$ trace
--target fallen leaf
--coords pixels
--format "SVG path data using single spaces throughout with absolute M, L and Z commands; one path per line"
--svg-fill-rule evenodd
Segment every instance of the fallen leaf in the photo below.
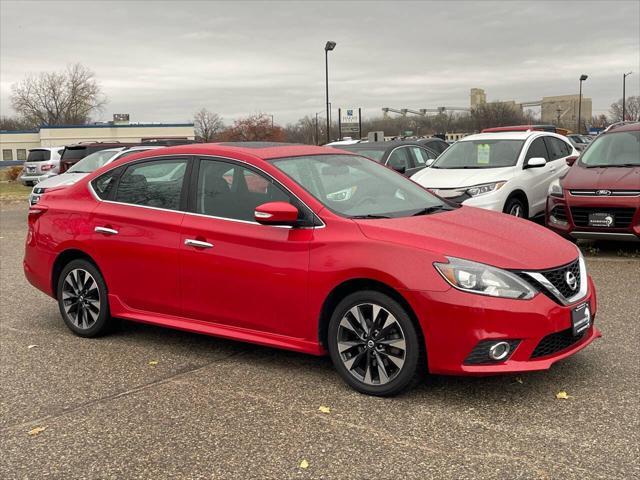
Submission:
M 29 349 L 32 349 L 36 347 L 38 347 L 38 345 L 34 344 L 30 345 L 29 344 L 27 348 Z
M 31 436 L 35 436 L 42 432 L 46 430 L 48 428 L 45 426 L 41 426 L 43 427 L 36 427 L 29 431 L 28 434 Z
M 318 410 L 323 413 L 330 414 L 331 412 L 330 407 L 322 406 L 320 406 Z
M 305 459 L 303 459 L 300 464 L 300 468 L 305 469 L 307 469 L 309 466 L 309 464 L 307 460 Z
M 159 362 L 156 360 L 151 360 L 153 361 L 149 361 L 148 363 L 150 366 L 154 366 L 158 365 Z
M 569 396 L 566 391 L 561 391 L 557 393 L 556 396 L 557 399 L 568 399 L 569 397 Z

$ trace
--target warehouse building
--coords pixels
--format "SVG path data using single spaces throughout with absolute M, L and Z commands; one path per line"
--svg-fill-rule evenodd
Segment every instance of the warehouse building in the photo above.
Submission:
M 109 123 L 71 126 L 44 126 L 34 130 L 10 131 L 0 131 L 0 147 L 2 154 L 1 161 L 24 161 L 29 150 L 34 148 L 64 146 L 84 142 L 111 142 L 134 143 L 153 140 L 195 140 L 194 123 L 141 123 L 137 124 L 126 121 L 118 120 Z M 123 117 L 114 115 L 114 119 Z

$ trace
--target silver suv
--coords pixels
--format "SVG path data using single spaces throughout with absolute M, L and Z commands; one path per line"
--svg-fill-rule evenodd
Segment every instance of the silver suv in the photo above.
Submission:
M 22 172 L 19 178 L 20 182 L 24 185 L 34 185 L 39 182 L 39 178 L 50 173 L 54 169 L 59 167 L 60 160 L 64 147 L 43 148 L 30 149 L 28 156 L 23 166 Z

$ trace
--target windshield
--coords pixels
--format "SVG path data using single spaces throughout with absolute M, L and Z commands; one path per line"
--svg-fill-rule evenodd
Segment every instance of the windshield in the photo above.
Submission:
M 336 154 L 338 155 L 317 155 L 276 159 L 272 161 L 275 166 L 304 188 L 319 201 L 334 212 L 346 216 L 357 218 L 375 218 L 398 217 L 430 213 L 434 211 L 452 209 L 447 205 L 442 205 L 443 201 L 425 190 L 413 182 L 387 168 L 362 157 Z
M 640 166 L 640 131 L 625 131 L 627 132 L 610 133 L 596 138 L 585 151 L 580 158 L 580 164 L 589 167 Z
M 341 149 L 353 152 L 366 157 L 374 160 L 380 163 L 381 162 L 385 152 L 385 148 L 379 149 L 371 148 L 367 149 L 363 148 L 357 148 L 341 147 Z
M 430 168 L 453 169 L 470 169 L 493 168 L 508 167 L 515 166 L 524 142 L 523 140 L 473 140 L 469 141 L 460 141 L 456 143 L 443 152 Z
M 78 173 L 89 173 L 94 171 L 106 164 L 106 162 L 118 153 L 118 151 L 108 150 L 101 150 L 88 155 L 71 167 L 67 172 Z
M 35 162 L 46 161 L 50 160 L 51 156 L 51 152 L 48 150 L 30 150 L 27 158 L 27 162 Z

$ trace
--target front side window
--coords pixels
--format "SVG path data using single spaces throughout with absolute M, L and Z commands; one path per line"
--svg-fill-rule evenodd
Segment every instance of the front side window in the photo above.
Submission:
M 428 164 L 428 161 L 437 158 L 436 154 L 429 150 L 419 147 L 410 147 L 414 156 L 417 166 L 424 166 Z
M 409 151 L 407 147 L 402 147 L 394 150 L 389 157 L 387 161 L 387 165 L 395 170 L 399 171 L 403 171 L 411 168 L 411 162 L 410 155 Z
M 543 158 L 547 161 L 549 161 L 549 156 L 543 138 L 539 137 L 534 140 L 529 147 L 525 160 L 525 166 L 526 162 L 532 158 Z
M 524 142 L 523 140 L 486 140 L 477 140 L 461 141 L 456 143 L 443 152 L 430 168 L 453 169 L 471 169 L 492 168 L 511 167 L 516 165 Z
M 314 155 L 270 160 L 272 163 L 329 209 L 343 216 L 359 218 L 400 217 L 433 212 L 451 208 L 442 205 L 442 201 L 412 181 L 373 161 L 357 156 L 335 154 L 337 155 Z
M 549 160 L 552 161 L 565 157 L 569 155 L 571 151 L 568 146 L 565 142 L 557 138 L 548 136 L 544 138 L 545 143 L 549 152 L 550 157 Z
M 122 175 L 118 183 L 114 201 L 131 204 L 174 210 L 180 210 L 180 203 L 187 163 L 187 160 L 161 160 L 157 161 L 150 161 L 129 166 Z
M 218 160 L 201 159 L 199 167 L 195 209 L 196 213 L 217 217 L 251 222 L 255 222 L 254 215 L 256 207 L 266 202 L 284 202 L 296 204 L 288 193 L 286 192 L 272 180 L 252 170 L 236 164 Z
M 596 138 L 585 151 L 580 158 L 580 164 L 589 167 L 640 166 L 640 131 L 624 131 L 626 132 L 608 133 Z

